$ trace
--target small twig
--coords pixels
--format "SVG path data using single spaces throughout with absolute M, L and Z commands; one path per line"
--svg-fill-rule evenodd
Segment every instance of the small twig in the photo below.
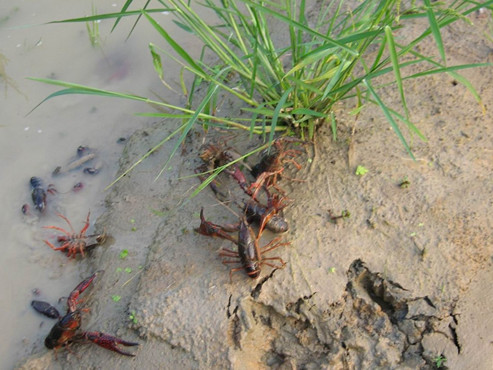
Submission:
M 129 283 L 139 274 L 143 271 L 144 271 L 145 267 L 144 266 L 141 270 L 136 273 L 121 286 L 122 289 L 124 287 Z

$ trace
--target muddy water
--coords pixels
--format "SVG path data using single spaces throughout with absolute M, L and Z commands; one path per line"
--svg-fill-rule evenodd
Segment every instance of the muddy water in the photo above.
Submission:
M 116 31 L 110 34 L 111 22 L 100 24 L 101 43 L 96 47 L 91 46 L 85 24 L 42 25 L 51 20 L 78 17 L 91 14 L 91 1 L 26 1 L 4 2 L 0 5 L 0 69 L 0 110 L 2 114 L 0 125 L 0 171 L 2 179 L 0 187 L 0 234 L 3 238 L 0 265 L 0 279 L 2 287 L 0 297 L 1 316 L 0 356 L 2 368 L 10 368 L 21 358 L 43 347 L 43 339 L 53 322 L 34 312 L 30 306 L 31 299 L 41 299 L 56 303 L 60 297 L 66 296 L 81 279 L 91 273 L 83 261 L 68 260 L 63 253 L 52 251 L 42 240 L 55 237 L 56 233 L 41 227 L 48 225 L 67 226 L 54 212 L 62 213 L 71 220 L 76 230 L 81 228 L 89 209 L 92 213 L 89 233 L 93 232 L 95 219 L 103 212 L 104 189 L 114 177 L 123 146 L 118 141 L 148 123 L 150 119 L 134 116 L 135 112 L 152 111 L 151 107 L 136 102 L 88 96 L 65 96 L 48 101 L 28 115 L 29 111 L 57 88 L 29 80 L 25 77 L 53 78 L 101 88 L 152 97 L 152 91 L 172 102 L 179 103 L 159 81 L 154 72 L 148 48 L 148 42 L 160 43 L 155 31 L 142 21 L 128 41 L 124 40 L 134 20 L 124 20 Z M 98 166 L 102 166 L 99 174 L 95 176 L 84 174 L 81 169 L 54 178 L 51 174 L 55 167 L 65 165 L 76 157 L 76 150 L 79 145 L 86 145 L 96 150 Z M 47 184 L 54 183 L 59 193 L 48 197 L 48 209 L 43 216 L 34 210 L 31 203 L 29 180 L 33 176 L 39 176 Z M 97 13 L 114 12 L 121 8 L 124 1 L 97 1 Z M 25 203 L 31 204 L 31 215 L 26 216 L 21 213 L 21 206 Z M 160 14 L 154 16 L 160 23 L 170 23 L 169 15 Z M 85 186 L 80 192 L 72 192 L 72 186 L 81 181 Z M 65 309 L 63 300 L 57 305 L 61 311 Z M 170 71 L 170 76 L 177 76 L 177 71 Z M 37 297 L 32 293 L 36 289 L 40 290 Z M 170 84 L 175 85 L 177 81 L 169 79 Z

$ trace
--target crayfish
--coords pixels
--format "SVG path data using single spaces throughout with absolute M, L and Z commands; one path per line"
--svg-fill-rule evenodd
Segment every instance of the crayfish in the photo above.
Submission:
M 49 184 L 47 188 L 45 189 L 43 182 L 40 177 L 33 176 L 30 180 L 31 192 L 31 196 L 35 209 L 42 213 L 46 212 L 47 201 L 47 197 L 46 193 L 53 194 L 57 192 L 53 184 Z M 23 209 L 23 213 L 27 214 L 29 211 L 29 207 L 26 203 L 22 208 Z
M 260 162 L 251 168 L 246 163 L 241 162 L 244 166 L 248 168 L 255 180 L 251 185 L 240 168 L 240 163 L 231 164 L 224 172 L 230 175 L 239 185 L 242 190 L 255 201 L 259 191 L 263 187 L 267 189 L 273 187 L 280 193 L 284 194 L 284 192 L 277 184 L 280 179 L 286 164 L 291 163 L 300 171 L 301 166 L 295 159 L 302 151 L 288 148 L 289 143 L 305 143 L 297 139 L 286 137 L 282 137 L 274 141 L 271 148 L 262 155 Z M 224 149 L 219 146 L 208 144 L 199 155 L 204 162 L 195 172 L 210 172 L 233 161 L 238 160 L 241 156 L 230 148 Z M 214 179 L 210 184 L 213 191 L 219 199 L 224 200 L 225 196 L 219 189 L 217 182 Z M 204 182 L 205 178 L 199 176 L 200 180 Z
M 63 347 L 67 347 L 73 343 L 78 342 L 90 341 L 104 348 L 126 356 L 136 356 L 122 350 L 116 345 L 120 344 L 124 346 L 137 346 L 139 343 L 129 342 L 110 335 L 96 331 L 85 331 L 79 332 L 83 312 L 89 309 L 80 309 L 76 307 L 80 303 L 79 297 L 91 284 L 96 277 L 104 271 L 98 271 L 91 276 L 79 283 L 70 294 L 67 300 L 67 313 L 62 317 L 56 308 L 45 302 L 33 300 L 31 304 L 35 310 L 51 318 L 58 318 L 57 322 L 52 328 L 44 342 L 47 349 L 57 349 Z
M 294 158 L 299 155 L 302 151 L 291 149 L 287 149 L 287 144 L 295 142 L 303 142 L 298 139 L 283 137 L 274 141 L 270 150 L 264 153 L 259 163 L 252 167 L 251 173 L 257 180 L 257 182 L 265 183 L 266 187 L 276 187 L 277 181 L 281 179 L 281 174 L 284 170 L 284 165 L 287 163 L 291 163 L 299 170 L 303 167 L 296 162 Z
M 231 162 L 239 159 L 242 156 L 230 147 L 225 147 L 224 145 L 208 143 L 202 147 L 199 156 L 204 163 L 195 170 L 199 178 L 203 183 L 207 178 L 201 174 L 211 172 L 214 170 Z M 246 191 L 247 184 L 245 178 L 242 184 L 237 176 L 243 175 L 239 169 L 237 163 L 232 166 L 233 170 L 226 170 L 225 172 L 233 177 L 236 181 L 240 182 L 240 186 Z M 226 195 L 219 189 L 219 185 L 216 180 L 212 180 L 209 185 L 216 196 L 220 199 L 225 199 Z M 251 168 L 245 162 L 240 161 L 244 166 L 251 170 Z
M 69 220 L 64 216 L 57 213 L 59 217 L 66 221 L 70 228 L 70 232 L 60 227 L 54 226 L 43 226 L 47 229 L 53 229 L 61 232 L 66 235 L 61 235 L 57 237 L 56 241 L 62 245 L 57 247 L 47 240 L 43 240 L 48 246 L 54 250 L 66 251 L 68 257 L 75 258 L 78 252 L 84 257 L 85 256 L 85 252 L 95 247 L 104 243 L 106 239 L 106 234 L 104 233 L 100 234 L 86 235 L 86 232 L 89 227 L 89 223 L 90 211 L 87 216 L 85 224 L 79 233 L 75 232 L 73 227 Z
M 259 234 L 261 234 L 265 228 L 275 233 L 283 233 L 288 230 L 289 226 L 285 218 L 279 214 L 286 205 L 282 203 L 283 198 L 279 199 L 277 195 L 272 196 L 268 195 L 268 205 L 266 206 L 253 199 L 252 199 L 245 203 L 244 210 L 248 222 L 256 222 L 260 225 Z
M 219 256 L 227 258 L 223 260 L 224 265 L 229 263 L 241 264 L 241 267 L 234 268 L 230 269 L 230 281 L 232 278 L 232 273 L 243 269 L 250 278 L 257 278 L 260 274 L 262 264 L 277 268 L 284 268 L 285 262 L 279 257 L 264 257 L 263 254 L 281 246 L 288 245 L 291 243 L 279 243 L 281 237 L 275 238 L 266 245 L 262 247 L 259 246 L 260 233 L 256 238 L 255 233 L 249 224 L 245 216 L 241 216 L 238 228 L 238 238 L 235 239 L 225 232 L 232 230 L 230 225 L 223 227 L 205 220 L 201 209 L 201 225 L 196 231 L 204 235 L 218 237 L 232 241 L 238 247 L 236 251 L 225 248 L 220 249 Z M 274 260 L 279 261 L 280 265 L 276 265 L 268 261 Z

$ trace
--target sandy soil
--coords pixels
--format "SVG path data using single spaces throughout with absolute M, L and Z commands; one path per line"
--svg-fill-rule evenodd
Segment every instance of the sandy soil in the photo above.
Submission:
M 283 237 L 292 244 L 270 252 L 287 262 L 285 269 L 264 268 L 259 279 L 251 279 L 241 272 L 234 273 L 230 282 L 228 267 L 222 264 L 217 250 L 231 247 L 229 242 L 198 235 L 192 230 L 200 225 L 199 212 L 203 206 L 208 219 L 216 223 L 234 222 L 235 216 L 216 201 L 209 188 L 190 201 L 186 199 L 198 182 L 196 178 L 187 178 L 201 162 L 197 156 L 201 144 L 225 134 L 194 132 L 180 156 L 174 157 L 166 174 L 155 181 L 156 175 L 172 149 L 172 143 L 164 146 L 113 187 L 106 199 L 107 211 L 98 221 L 98 227 L 112 235 L 115 243 L 96 249 L 86 261 L 95 270 L 106 269 L 90 299 L 91 312 L 83 322 L 84 328 L 104 331 L 141 344 L 130 359 L 90 345 L 74 346 L 76 356 L 63 351 L 55 362 L 52 352 L 44 352 L 20 365 L 22 369 L 49 368 L 263 368 L 400 369 L 433 368 L 439 355 L 447 359 L 444 365 L 452 369 L 490 369 L 493 362 L 493 298 L 490 287 L 493 277 L 492 208 L 493 135 L 491 130 L 492 70 L 484 68 L 465 72 L 483 98 L 484 112 L 467 90 L 447 75 L 429 77 L 409 84 L 406 91 L 413 119 L 429 141 L 412 140 L 416 161 L 411 160 L 377 108 L 368 106 L 357 118 L 348 114 L 350 103 L 338 107 L 338 141 L 333 142 L 328 127 L 321 128 L 314 142 L 301 157 L 303 169 L 290 175 L 306 182 L 281 182 L 293 203 L 284 210 L 291 228 Z M 449 65 L 491 61 L 492 43 L 483 37 L 489 20 L 472 16 L 475 26 L 461 24 L 444 33 Z M 177 126 L 174 122 L 152 124 L 130 137 L 121 160 L 121 170 L 126 169 Z M 259 144 L 237 136 L 229 144 L 242 151 Z M 385 96 L 387 104 L 399 106 L 398 94 L 390 88 Z M 352 217 L 335 223 L 330 216 L 348 210 Z M 363 176 L 354 175 L 358 164 L 370 170 Z M 124 248 L 130 252 L 124 260 L 118 257 Z M 401 31 L 412 35 L 418 28 L 407 28 Z M 111 295 L 122 296 L 119 302 L 112 301 Z M 134 312 L 135 322 L 128 320 L 129 312 Z M 129 274 L 119 270 L 126 267 L 133 269 Z M 225 186 L 234 184 L 224 177 Z M 247 160 L 253 165 L 258 157 Z M 400 186 L 405 179 L 409 186 Z

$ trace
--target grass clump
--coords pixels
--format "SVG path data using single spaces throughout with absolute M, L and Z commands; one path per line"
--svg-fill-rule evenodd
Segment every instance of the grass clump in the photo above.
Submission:
M 407 128 L 411 134 L 426 140 L 424 135 L 411 123 L 404 86 L 407 80 L 445 72 L 467 87 L 481 105 L 480 96 L 469 82 L 457 72 L 461 70 L 490 64 L 467 64 L 448 67 L 440 30 L 485 6 L 491 8 L 493 0 L 486 1 L 480 4 L 474 1 L 451 1 L 448 6 L 443 3 L 425 0 L 417 5 L 415 1 L 405 2 L 406 6 L 400 0 L 358 1 L 350 10 L 345 0 L 321 0 L 316 3 L 317 12 L 309 16 L 307 0 L 262 1 L 258 0 L 205 0 L 198 4 L 183 0 L 158 0 L 152 3 L 158 5 L 153 10 L 147 7 L 151 1 L 142 10 L 128 10 L 133 0 L 127 0 L 120 12 L 54 22 L 85 22 L 116 18 L 115 26 L 122 17 L 137 16 L 147 20 L 167 44 L 167 48 L 158 47 L 155 42 L 149 45 L 154 67 L 163 83 L 165 74 L 161 59 L 163 55 L 182 65 L 181 87 L 188 100 L 185 107 L 175 106 L 143 97 L 98 89 L 60 81 L 41 79 L 37 80 L 65 87 L 47 98 L 70 93 L 95 94 L 143 101 L 169 109 L 171 113 L 152 113 L 152 116 L 182 118 L 183 125 L 170 136 L 161 142 L 158 147 L 175 135 L 181 134 L 172 152 L 172 156 L 195 123 L 247 130 L 252 134 L 267 135 L 271 143 L 276 131 L 313 139 L 317 126 L 329 124 L 335 141 L 337 135 L 336 117 L 332 108 L 343 99 L 356 98 L 356 113 L 367 103 L 378 105 L 409 154 L 413 155 L 401 128 Z M 200 58 L 196 59 L 154 19 L 154 13 L 168 11 L 174 16 L 177 25 L 202 41 L 203 47 Z M 249 113 L 249 117 L 221 117 L 218 113 L 218 94 L 226 94 L 243 102 L 243 111 Z M 418 17 L 428 21 L 420 35 L 402 45 L 395 35 L 406 23 Z M 388 107 L 379 91 L 390 84 L 395 86 L 402 105 L 397 109 Z M 428 37 L 433 37 L 438 56 L 421 54 L 419 44 Z M 204 9 L 215 14 L 217 21 L 207 23 L 200 15 Z M 281 32 L 288 36 L 288 43 L 283 43 L 274 36 Z M 211 67 L 204 59 L 212 54 L 218 62 Z M 192 74 L 192 86 L 186 86 L 184 75 Z M 206 86 L 206 93 L 198 97 L 199 86 Z M 382 83 L 380 77 L 389 75 L 391 83 Z

